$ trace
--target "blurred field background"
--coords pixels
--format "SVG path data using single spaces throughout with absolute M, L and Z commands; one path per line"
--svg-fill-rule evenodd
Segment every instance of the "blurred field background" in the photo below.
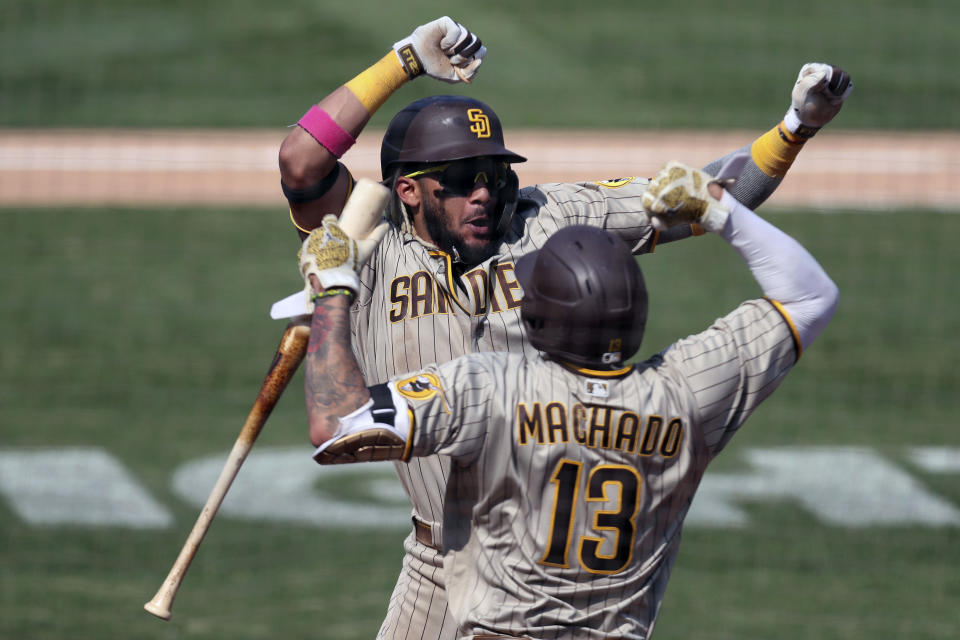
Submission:
M 269 463 L 309 452 L 299 375 L 274 412 L 228 500 L 188 574 L 168 623 L 141 610 L 165 577 L 213 482 L 207 470 L 222 463 L 252 403 L 284 326 L 266 315 L 271 302 L 299 287 L 294 260 L 296 241 L 282 206 L 73 206 L 0 206 L 0 638 L 60 639 L 373 638 L 400 566 L 404 506 L 388 469 L 372 468 L 347 477 L 318 474 L 303 488 L 300 468 Z M 907 131 L 935 138 L 960 132 L 960 78 L 953 65 L 960 48 L 960 5 L 946 0 L 919 2 L 815 0 L 798 5 L 754 1 L 665 3 L 490 2 L 454 9 L 440 3 L 199 1 L 5 1 L 0 7 L 0 134 L 59 131 L 249 129 L 278 136 L 312 103 L 376 59 L 419 24 L 449 12 L 479 34 L 491 51 L 474 86 L 465 89 L 422 79 L 401 89 L 372 120 L 376 129 L 410 99 L 440 91 L 472 93 L 494 105 L 508 129 L 764 131 L 783 115 L 795 73 L 806 60 L 832 61 L 852 72 L 856 87 L 850 102 L 822 137 Z M 863 640 L 883 637 L 951 640 L 960 634 L 960 439 L 957 435 L 958 398 L 957 208 L 774 209 L 764 215 L 802 241 L 837 281 L 843 295 L 837 317 L 777 394 L 750 420 L 707 477 L 757 475 L 751 451 L 859 452 L 891 472 L 879 478 L 863 467 L 813 469 L 825 479 L 810 496 L 853 493 L 849 515 L 877 504 L 903 514 L 898 487 L 931 500 L 916 502 L 912 517 L 839 525 L 797 497 L 739 501 L 749 521 L 741 527 L 692 523 L 688 528 L 655 637 L 699 639 Z M 748 274 L 723 244 L 710 237 L 661 248 L 642 263 L 651 289 L 652 316 L 641 354 L 649 354 L 758 293 Z M 369 505 L 384 525 L 344 526 L 331 503 Z M 29 506 L 75 504 L 76 513 L 30 519 Z M 107 473 L 99 455 L 109 456 L 124 472 Z M 243 504 L 271 501 L 253 515 Z
M 592 6 L 570 0 L 519 2 L 495 0 L 451 10 L 450 5 L 422 0 L 397 4 L 360 0 L 344 3 L 291 0 L 277 6 L 257 0 L 83 0 L 5 0 L 2 17 L 0 124 L 9 126 L 274 127 L 287 125 L 311 103 L 373 61 L 419 24 L 448 12 L 478 33 L 489 46 L 489 59 L 474 88 L 496 98 L 497 112 L 510 126 L 640 128 L 648 127 L 755 128 L 786 108 L 781 88 L 805 60 L 822 60 L 844 65 L 856 77 L 858 108 L 843 114 L 843 128 L 957 128 L 960 118 L 955 106 L 960 93 L 960 77 L 944 68 L 956 55 L 958 6 L 945 0 L 920 0 L 909 4 L 892 0 L 812 0 L 801 7 L 750 0 L 686 2 L 682 12 L 660 3 L 615 1 Z M 444 86 L 429 82 L 408 84 L 392 101 L 399 105 Z M 373 124 L 385 124 L 391 114 L 388 108 L 376 116 Z

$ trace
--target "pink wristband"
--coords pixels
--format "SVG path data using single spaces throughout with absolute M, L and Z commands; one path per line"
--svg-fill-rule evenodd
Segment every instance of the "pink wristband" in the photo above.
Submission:
M 297 124 L 303 128 L 319 143 L 332 153 L 335 157 L 339 158 L 357 141 L 351 135 L 338 124 L 333 119 L 329 114 L 314 104 L 304 115 Z

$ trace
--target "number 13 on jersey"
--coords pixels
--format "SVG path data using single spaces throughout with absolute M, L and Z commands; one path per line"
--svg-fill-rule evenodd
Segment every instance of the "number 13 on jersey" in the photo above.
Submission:
M 602 464 L 588 470 L 583 491 L 580 484 L 585 471 L 581 462 L 562 459 L 550 478 L 555 490 L 548 545 L 540 564 L 565 568 L 570 566 L 571 543 L 576 539 L 576 559 L 587 572 L 602 574 L 615 574 L 625 569 L 632 559 L 636 529 L 636 517 L 640 506 L 641 478 L 637 470 L 627 465 Z M 594 507 L 592 521 L 587 532 L 581 535 L 573 531 L 577 507 L 582 508 Z

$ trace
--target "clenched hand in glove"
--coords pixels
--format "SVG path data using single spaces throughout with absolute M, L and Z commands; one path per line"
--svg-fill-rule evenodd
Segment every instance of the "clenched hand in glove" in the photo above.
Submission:
M 791 94 L 791 104 L 784 119 L 787 129 L 792 133 L 804 139 L 812 137 L 819 129 L 828 123 L 837 115 L 846 99 L 853 90 L 853 84 L 848 73 L 837 67 L 822 63 L 807 63 L 801 69 Z
M 729 213 L 719 200 L 710 195 L 707 185 L 720 182 L 705 172 L 672 160 L 653 178 L 642 198 L 642 204 L 649 217 L 654 228 L 660 231 L 682 224 L 698 224 L 709 232 L 719 232 L 726 223 Z
M 321 225 L 314 229 L 303 242 L 298 257 L 300 271 L 305 280 L 307 295 L 312 298 L 314 290 L 309 276 L 315 276 L 323 290 L 346 289 L 355 295 L 360 290 L 359 273 L 388 229 L 389 223 L 381 216 L 390 191 L 381 184 L 368 179 L 361 179 L 356 185 L 339 219 L 333 215 L 328 215 L 323 218 Z
M 411 78 L 425 73 L 431 77 L 449 83 L 465 82 L 469 83 L 476 74 L 487 51 L 480 40 L 464 26 L 445 16 L 416 28 L 411 35 L 395 43 L 393 47 L 406 71 Z

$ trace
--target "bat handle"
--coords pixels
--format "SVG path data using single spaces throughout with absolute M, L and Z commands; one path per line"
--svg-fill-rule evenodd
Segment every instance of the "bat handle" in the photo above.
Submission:
M 143 606 L 146 611 L 163 620 L 170 620 L 172 604 L 186 573 L 228 490 L 267 419 L 303 359 L 309 335 L 309 318 L 302 316 L 290 321 L 253 406 L 218 478 L 186 541 L 166 578 L 153 598 Z

